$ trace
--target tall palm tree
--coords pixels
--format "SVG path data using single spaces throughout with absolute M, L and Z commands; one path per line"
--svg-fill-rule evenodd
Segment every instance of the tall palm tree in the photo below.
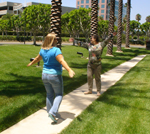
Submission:
M 141 15 L 139 14 L 136 15 L 136 20 L 139 22 L 141 19 Z M 138 41 L 139 39 L 139 26 L 138 28 Z
M 113 33 L 114 31 L 114 19 L 115 15 L 114 17 L 115 11 L 115 0 L 110 0 L 110 7 L 109 20 L 109 35 Z M 105 55 L 110 55 L 110 56 L 114 54 L 112 54 L 113 48 L 113 39 L 111 39 L 108 44 L 107 47 L 107 54 Z
M 118 16 L 118 27 L 117 40 L 117 52 L 122 52 L 121 48 L 122 38 L 122 14 L 123 4 L 123 0 L 119 0 L 119 8 L 118 13 L 119 11 Z
M 91 36 L 99 33 L 98 32 L 98 30 L 97 32 L 98 26 L 98 0 L 91 0 Z
M 62 4 L 61 0 L 51 0 L 51 27 L 50 32 L 55 33 L 58 41 L 57 44 L 57 48 L 58 46 L 61 50 L 61 11 L 62 13 L 61 4 Z
M 127 48 L 131 47 L 129 45 L 129 41 L 130 27 L 130 12 L 131 4 L 131 0 L 127 0 L 127 18 L 126 31 L 126 48 Z

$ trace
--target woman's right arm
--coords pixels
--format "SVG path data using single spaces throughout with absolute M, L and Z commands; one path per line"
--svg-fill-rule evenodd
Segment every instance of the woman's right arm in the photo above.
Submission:
M 75 72 L 69 67 L 67 63 L 64 59 L 62 55 L 63 54 L 60 54 L 56 56 L 56 60 L 68 71 L 70 78 L 74 78 L 73 77 L 75 74 Z

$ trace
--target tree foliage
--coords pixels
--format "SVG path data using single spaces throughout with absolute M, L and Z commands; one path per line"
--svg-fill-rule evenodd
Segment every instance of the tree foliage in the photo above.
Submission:
M 146 22 L 150 22 L 150 16 L 147 16 L 146 18 Z
M 75 37 L 79 37 L 80 32 L 84 33 L 82 34 L 85 35 L 86 39 L 88 39 L 90 32 L 90 19 L 91 21 L 90 13 L 91 9 L 90 8 L 88 9 L 84 8 L 80 8 L 78 9 L 72 10 L 71 12 L 63 14 L 62 17 L 62 27 L 63 31 L 67 30 L 70 35 L 70 36 Z
M 141 15 L 139 14 L 136 15 L 136 20 L 139 22 L 141 19 Z
M 36 44 L 36 37 L 35 39 L 37 32 L 41 30 L 43 32 L 43 36 L 45 36 L 45 33 L 48 32 L 48 31 L 50 27 L 50 19 L 51 7 L 50 5 L 40 4 L 39 5 L 35 5 L 29 6 L 24 10 L 21 16 L 21 21 L 22 19 L 23 26 L 27 24 L 28 25 L 28 29 L 31 29 L 29 30 L 33 33 L 34 39 L 34 44 Z
M 137 21 L 133 20 L 131 21 L 130 22 L 130 30 L 132 37 L 137 33 L 139 26 L 140 28 L 140 23 Z

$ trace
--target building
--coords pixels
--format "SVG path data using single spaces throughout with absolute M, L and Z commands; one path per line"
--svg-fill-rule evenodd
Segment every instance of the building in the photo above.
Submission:
M 99 11 L 98 12 L 98 16 L 102 16 L 104 20 L 109 20 L 109 16 L 110 6 L 109 7 L 110 0 L 98 0 Z M 91 0 L 76 0 L 76 8 L 81 8 L 79 7 L 86 8 L 90 8 L 91 6 Z M 118 23 L 118 14 L 119 4 L 119 0 L 115 0 L 115 14 L 117 21 L 116 19 L 115 25 L 119 24 Z M 127 7 L 123 6 L 123 15 L 122 13 L 123 18 L 125 17 L 126 13 L 126 8 Z
M 10 14 L 14 14 L 18 15 L 19 14 L 22 12 L 23 12 L 23 11 L 27 6 L 36 5 L 40 4 L 41 3 L 31 2 L 25 3 L 21 3 L 7 2 L 2 2 L 4 3 L 0 3 L 0 17 L 4 15 L 9 13 Z M 62 6 L 62 14 L 64 14 L 64 13 L 72 11 L 73 10 L 77 8 L 75 8 Z M 41 4 L 43 4 L 42 2 Z

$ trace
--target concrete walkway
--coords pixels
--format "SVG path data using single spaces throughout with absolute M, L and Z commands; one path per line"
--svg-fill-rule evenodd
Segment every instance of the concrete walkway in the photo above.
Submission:
M 53 124 L 46 111 L 46 107 L 29 116 L 13 126 L 2 132 L 0 134 L 56 134 L 60 133 L 63 129 L 69 125 L 72 120 L 76 117 L 88 106 L 96 99 L 97 99 L 96 93 L 95 80 L 94 82 L 94 87 L 93 94 L 88 95 L 84 95 L 83 91 L 87 91 L 88 87 L 87 83 L 68 94 L 64 96 L 64 97 L 59 110 L 59 119 L 57 124 Z M 147 55 L 140 55 L 120 65 L 105 73 L 101 75 L 102 81 L 102 93 L 106 91 L 107 89 L 113 85 L 128 71 L 133 67 L 141 60 Z
M 20 44 L 24 45 L 33 45 L 33 41 L 26 41 L 25 44 L 23 43 L 25 42 L 13 41 L 0 41 L 0 45 L 20 45 Z M 130 44 L 130 47 L 141 48 L 146 48 L 146 45 L 142 45 Z M 71 42 L 62 42 L 62 46 L 64 46 L 69 45 L 70 46 L 74 44 Z M 35 42 L 38 44 L 36 45 L 40 45 L 43 43 L 40 41 Z M 122 47 L 125 47 L 125 44 L 122 44 Z M 114 47 L 117 47 L 117 45 L 114 45 Z

